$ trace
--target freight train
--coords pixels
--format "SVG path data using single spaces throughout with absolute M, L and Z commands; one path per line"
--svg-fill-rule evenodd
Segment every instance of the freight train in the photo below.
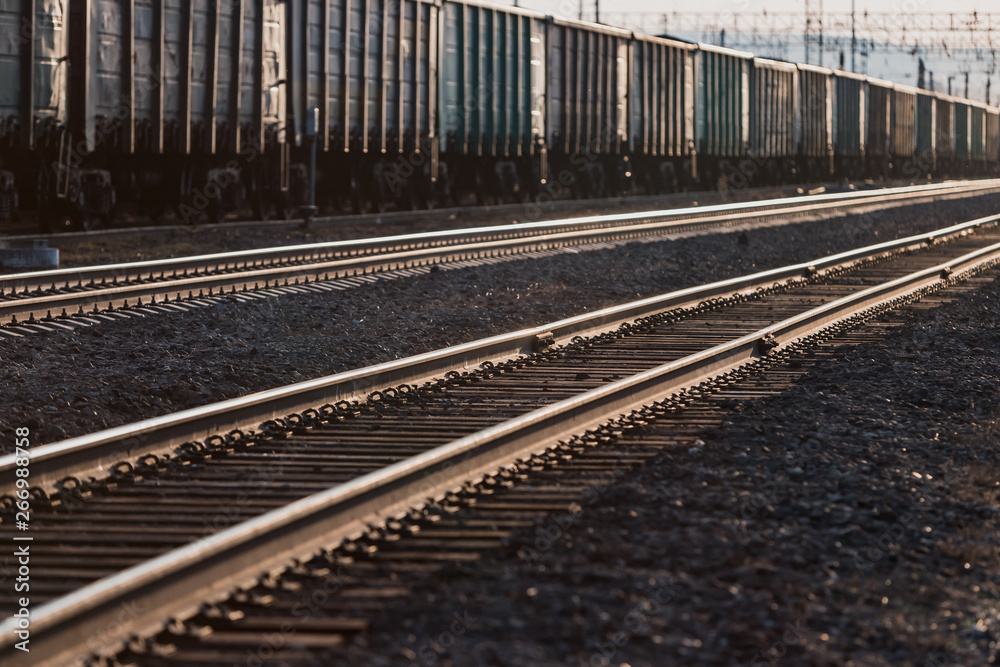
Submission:
M 321 208 L 347 210 L 427 207 L 462 201 L 544 201 L 554 198 L 667 192 L 689 187 L 736 187 L 834 178 L 953 177 L 993 173 L 1000 148 L 1000 110 L 987 105 L 846 72 L 761 58 L 730 49 L 638 34 L 604 25 L 567 20 L 517 8 L 456 0 L 10 0 L 0 6 L 0 221 L 22 206 L 35 209 L 44 231 L 109 223 L 119 203 L 130 201 L 155 219 L 172 208 L 183 221 L 214 220 L 248 206 L 259 219 L 294 216 L 309 196 L 309 151 L 316 146 L 316 190 Z

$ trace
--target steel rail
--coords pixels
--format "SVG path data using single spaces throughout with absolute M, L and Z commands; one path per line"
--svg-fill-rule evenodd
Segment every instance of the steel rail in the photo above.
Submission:
M 112 311 L 122 308 L 178 301 L 222 294 L 301 285 L 313 282 L 484 257 L 493 257 L 617 239 L 636 238 L 708 224 L 723 224 L 747 218 L 747 213 L 704 219 L 650 221 L 646 213 L 598 217 L 605 222 L 591 224 L 595 218 L 583 218 L 555 223 L 536 223 L 545 234 L 520 236 L 512 232 L 505 237 L 459 243 L 450 232 L 435 232 L 428 235 L 413 235 L 230 253 L 141 263 L 142 283 L 138 273 L 128 278 L 114 277 L 111 286 L 37 296 L 0 300 L 0 324 L 14 325 Z M 767 211 L 765 215 L 791 215 L 841 207 L 843 203 L 839 201 L 813 203 Z M 298 261 L 275 267 L 266 267 L 248 258 L 266 255 L 272 251 L 287 252 Z M 308 249 L 322 248 L 322 254 L 330 254 L 333 246 L 353 249 L 343 258 L 306 262 L 303 253 Z M 190 260 L 196 263 L 223 261 L 229 271 L 196 275 L 200 268 L 189 266 L 182 271 L 180 265 Z M 508 230 L 512 227 L 530 226 L 509 226 L 461 231 L 461 235 L 472 240 L 493 229 Z M 912 187 L 904 192 L 878 198 L 883 206 L 888 199 L 911 197 Z M 423 239 L 423 246 L 402 250 L 406 239 Z M 452 239 L 442 247 L 426 242 L 430 237 Z M 134 264 L 96 267 L 96 272 L 117 270 Z M 66 275 L 61 270 L 27 275 Z M 614 219 L 621 224 L 608 228 L 606 219 Z M 169 264 L 176 264 L 172 276 L 166 277 Z M 243 270 L 236 269 L 236 258 L 242 258 Z M 147 280 L 157 269 L 161 279 Z M 97 273 L 90 278 L 96 285 Z M 120 278 L 128 284 L 116 284 Z M 1000 178 L 994 184 L 1000 189 Z
M 109 281 L 167 280 L 205 272 L 227 273 L 371 254 L 527 237 L 586 229 L 603 229 L 638 223 L 665 223 L 677 229 L 709 223 L 730 223 L 754 215 L 774 216 L 818 212 L 866 203 L 877 204 L 946 196 L 962 196 L 974 192 L 1000 191 L 1000 178 L 981 181 L 948 183 L 894 188 L 881 190 L 826 194 L 697 207 L 571 218 L 530 223 L 502 225 L 275 247 L 153 260 L 0 275 L 0 296 L 10 297 L 18 293 L 57 289 L 98 289 Z
M 681 290 L 569 318 L 552 323 L 368 367 L 327 376 L 150 419 L 33 448 L 31 463 L 32 485 L 48 489 L 67 476 L 104 476 L 115 463 L 149 454 L 163 454 L 186 442 L 201 441 L 217 433 L 258 427 L 261 423 L 329 403 L 362 398 L 374 391 L 402 384 L 417 384 L 443 375 L 446 371 L 474 369 L 487 360 L 495 363 L 551 345 L 563 343 L 575 336 L 591 336 L 636 319 L 672 309 L 691 308 L 708 301 L 737 294 L 748 294 L 780 282 L 802 279 L 833 268 L 843 267 L 883 254 L 898 251 L 1000 223 L 1000 215 L 981 218 L 927 233 L 894 240 L 802 263 Z M 11 493 L 14 483 L 15 455 L 0 456 L 0 494 Z
M 755 332 L 537 410 L 308 497 L 94 583 L 35 609 L 31 617 L 32 655 L 15 651 L 17 622 L 13 617 L 0 625 L 0 655 L 8 665 L 54 665 L 94 652 L 113 651 L 120 645 L 100 629 L 119 623 L 123 634 L 147 635 L 155 632 L 169 619 L 192 615 L 202 604 L 224 598 L 233 588 L 280 569 L 289 562 L 361 535 L 368 526 L 399 516 L 430 499 L 438 499 L 468 482 L 473 482 L 637 408 L 745 364 L 838 323 L 931 288 L 954 276 L 1000 262 L 1000 242 L 887 282 L 867 288 L 766 327 Z M 124 621 L 120 613 L 123 603 L 138 612 Z

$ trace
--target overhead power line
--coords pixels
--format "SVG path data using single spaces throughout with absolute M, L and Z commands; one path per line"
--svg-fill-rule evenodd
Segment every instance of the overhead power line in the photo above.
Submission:
M 809 62 L 866 73 L 876 56 L 885 56 L 897 63 L 905 55 L 902 64 L 913 83 L 917 82 L 917 63 L 921 58 L 927 63 L 926 82 L 936 80 L 942 83 L 976 72 L 975 96 L 980 97 L 997 69 L 998 57 L 994 33 L 1000 29 L 1000 13 L 825 11 L 822 0 L 806 0 L 805 12 L 772 12 L 768 11 L 722 12 L 677 11 L 664 13 L 603 11 L 601 17 L 604 22 L 647 34 L 663 34 L 746 50 L 766 57 Z

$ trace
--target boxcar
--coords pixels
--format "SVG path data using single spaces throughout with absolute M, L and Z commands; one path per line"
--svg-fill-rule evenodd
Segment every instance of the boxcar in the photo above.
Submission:
M 965 101 L 955 101 L 955 127 L 954 131 L 955 137 L 955 156 L 960 173 L 964 173 L 969 170 L 971 157 L 971 106 Z
M 0 4 L 0 33 L 8 37 L 0 39 L 0 121 L 0 220 L 10 219 L 18 203 L 17 185 L 27 194 L 33 194 L 40 164 L 35 151 L 45 150 L 51 153 L 57 149 L 66 117 L 67 36 L 65 7 L 62 3 L 18 2 L 9 1 Z M 15 171 L 20 182 L 15 181 Z
M 125 195 L 147 205 L 176 204 L 183 219 L 192 221 L 206 213 L 215 218 L 241 204 L 248 187 L 269 197 L 256 202 L 258 215 L 270 204 L 281 204 L 283 182 L 277 169 L 283 149 L 284 95 L 278 85 L 285 73 L 283 7 L 277 0 L 240 0 L 223 4 L 201 0 L 72 0 L 67 3 L 22 3 L 29 15 L 16 18 L 24 36 L 16 53 L 5 53 L 3 66 L 18 85 L 7 87 L 0 113 L 16 118 L 17 150 L 31 150 L 37 166 L 37 207 L 43 227 L 83 227 L 111 217 L 118 196 Z M 6 23 L 17 16 L 7 12 Z
M 887 176 L 890 163 L 891 147 L 890 143 L 891 133 L 891 107 L 892 83 L 890 82 L 869 77 L 868 80 L 866 117 L 865 124 L 867 129 L 866 156 L 867 167 L 866 172 L 869 177 L 883 178 Z
M 914 160 L 917 144 L 916 121 L 917 95 L 918 89 L 894 83 L 890 99 L 890 154 L 891 168 L 895 174 L 908 178 L 912 178 L 920 174 L 921 170 Z
M 72 149 L 71 137 L 67 137 L 69 24 L 68 7 L 63 3 L 23 2 L 6 2 L 0 5 L 0 31 L 5 37 L 0 42 L 0 168 L 0 218 L 9 219 L 18 203 L 18 187 L 22 193 L 21 201 L 64 213 L 67 222 L 80 222 L 96 216 L 111 216 L 113 199 L 108 171 L 91 171 L 78 154 L 76 169 L 65 177 L 65 186 L 58 201 L 54 198 L 55 179 L 54 170 L 48 168 L 60 154 L 60 146 Z M 89 195 L 91 210 L 84 210 Z M 53 221 L 47 214 L 44 228 Z
M 749 85 L 753 54 L 699 43 L 695 74 L 697 83 L 696 108 L 696 145 L 699 156 L 698 167 L 702 183 L 724 185 L 739 171 L 738 162 L 748 155 L 750 94 Z
M 935 133 L 934 166 L 935 173 L 942 175 L 952 174 L 955 168 L 954 162 L 955 158 L 955 98 L 938 92 L 935 96 Z
M 653 193 L 675 190 L 680 184 L 689 182 L 696 168 L 694 161 L 694 45 L 671 40 L 636 35 L 632 41 L 629 59 L 630 76 L 628 126 L 630 170 L 641 190 Z
M 795 174 L 794 162 L 796 151 L 794 118 L 796 113 L 796 67 L 792 64 L 754 57 L 750 83 L 750 119 L 749 146 L 754 168 L 754 177 L 747 180 L 757 183 L 777 183 Z
M 983 169 L 983 164 L 986 154 L 986 110 L 984 106 L 974 103 L 970 103 L 970 129 L 969 133 L 970 155 L 973 171 L 977 173 Z
M 864 160 L 866 152 L 866 132 L 867 76 L 836 70 L 833 74 L 833 138 L 836 173 L 846 178 L 860 178 L 864 173 Z
M 310 0 L 306 3 L 288 3 L 289 35 L 294 48 L 289 74 L 291 83 L 288 123 L 297 146 L 294 171 L 298 177 L 303 171 L 307 109 L 318 107 L 318 205 L 334 203 L 360 212 L 370 203 L 381 211 L 389 201 L 405 207 L 428 198 L 437 175 L 436 127 L 438 40 L 438 4 L 411 0 Z
M 935 169 L 937 155 L 936 150 L 938 140 L 937 133 L 937 114 L 939 101 L 934 93 L 924 90 L 917 90 L 916 95 L 916 119 L 915 123 L 916 139 L 915 163 L 921 176 L 926 175 Z
M 833 81 L 832 70 L 810 65 L 798 64 L 798 95 L 796 119 L 796 132 L 800 159 L 806 178 L 813 180 L 821 179 L 829 176 L 833 169 Z
M 546 72 L 544 47 L 546 27 L 545 16 L 536 13 L 468 3 L 447 2 L 442 9 L 439 134 L 442 155 L 450 181 L 459 192 L 473 191 L 481 202 L 488 198 L 499 200 L 534 194 L 545 167 L 544 129 L 546 116 L 544 89 Z
M 547 71 L 546 99 L 547 141 L 552 172 L 549 177 L 580 195 L 601 196 L 610 193 L 619 193 L 625 190 L 628 167 L 624 159 L 627 146 L 628 52 L 631 33 L 608 26 L 549 18 L 546 37 Z
M 986 113 L 986 172 L 992 175 L 997 172 L 997 162 L 1000 161 L 1000 108 L 994 107 L 988 107 Z
M 75 63 L 86 53 L 87 68 L 71 67 L 69 134 L 84 138 L 87 152 L 112 171 L 118 192 L 132 191 L 143 201 L 177 204 L 182 220 L 192 223 L 205 213 L 214 220 L 241 205 L 247 192 L 254 193 L 253 204 L 257 217 L 266 218 L 274 208 L 286 208 L 287 181 L 281 168 L 287 159 L 284 134 L 285 92 L 279 86 L 285 75 L 284 5 L 275 0 L 242 0 L 222 4 L 205 0 L 74 0 L 70 4 L 70 59 Z M 131 161 L 121 162 L 121 155 L 132 155 Z

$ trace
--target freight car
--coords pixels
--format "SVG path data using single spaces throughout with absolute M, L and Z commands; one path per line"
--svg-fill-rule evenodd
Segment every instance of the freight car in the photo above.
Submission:
M 863 75 L 839 71 L 833 71 L 833 137 L 834 173 L 844 178 L 853 179 L 863 178 L 866 170 L 867 111 L 870 98 L 868 94 L 868 78 Z
M 826 178 L 833 174 L 834 165 L 833 134 L 833 72 L 829 69 L 800 63 L 797 67 L 798 73 L 798 94 L 796 120 L 795 124 L 799 147 L 798 154 L 805 179 L 814 181 Z
M 626 173 L 627 182 L 639 190 L 653 194 L 674 191 L 692 182 L 691 174 L 697 173 L 694 108 L 695 80 L 694 76 L 696 45 L 657 37 L 634 36 L 630 46 L 628 66 L 630 71 L 627 120 L 629 169 Z
M 750 94 L 749 83 L 753 60 L 752 54 L 708 45 L 699 45 L 696 58 L 696 71 L 697 93 L 695 103 L 697 152 L 700 157 L 698 173 L 699 182 L 727 187 L 729 179 L 735 174 L 746 172 L 746 167 L 739 173 L 737 165 L 749 155 Z
M 82 228 L 111 220 L 118 201 L 125 198 L 143 203 L 154 216 L 171 204 L 184 220 L 217 219 L 251 197 L 255 214 L 263 218 L 275 207 L 287 206 L 287 146 L 284 141 L 285 95 L 282 86 L 286 68 L 284 4 L 274 0 L 74 0 L 64 3 L 23 0 L 19 8 L 11 2 L 0 9 L 0 20 L 11 38 L 1 40 L 8 48 L 0 57 L 5 92 L 0 100 L 0 162 L 14 172 L 22 199 L 33 202 L 43 229 Z
M 764 182 L 775 182 L 794 179 L 796 168 L 795 158 L 798 152 L 796 137 L 797 126 L 788 120 L 796 117 L 797 67 L 793 64 L 758 58 L 754 58 L 751 72 L 750 107 L 750 131 L 749 142 L 753 156 L 754 174 L 760 173 Z
M 558 105 L 564 98 L 553 99 L 545 94 L 546 68 L 554 66 L 545 50 L 549 26 L 542 14 L 459 2 L 443 4 L 440 40 L 442 67 L 439 73 L 441 103 L 437 151 L 441 156 L 436 183 L 441 194 L 453 202 L 464 192 L 472 192 L 480 205 L 490 198 L 497 201 L 513 200 L 525 193 L 535 196 L 544 171 L 544 135 L 548 106 Z M 592 55 L 581 46 L 573 55 L 582 62 Z
M 469 201 L 541 201 L 562 196 L 605 196 L 715 186 L 733 187 L 830 178 L 963 176 L 996 172 L 1000 149 L 1000 109 L 846 72 L 769 60 L 731 49 L 635 34 L 609 26 L 559 19 L 533 11 L 466 0 L 21 0 L 0 5 L 0 220 L 8 219 L 19 205 L 36 210 L 43 229 L 84 228 L 110 221 L 120 201 L 133 201 L 155 219 L 170 207 L 182 221 L 218 220 L 233 210 L 249 208 L 257 218 L 294 215 L 309 197 L 311 148 L 316 146 L 316 190 L 321 208 L 354 211 L 420 207 Z

